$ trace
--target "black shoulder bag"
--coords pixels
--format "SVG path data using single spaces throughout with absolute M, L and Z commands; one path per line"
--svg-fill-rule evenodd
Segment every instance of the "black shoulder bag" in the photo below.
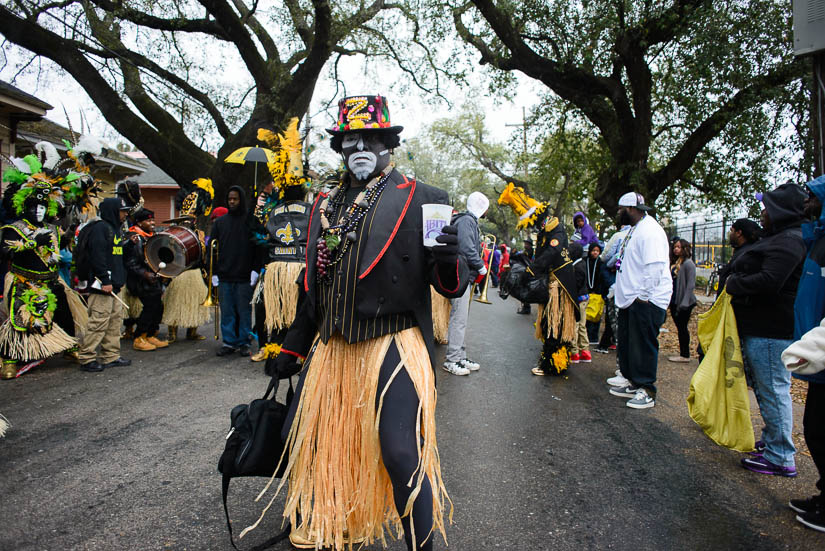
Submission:
M 257 399 L 248 404 L 242 404 L 234 407 L 230 412 L 231 428 L 226 437 L 226 445 L 218 463 L 218 470 L 222 475 L 222 493 L 224 509 L 231 543 L 236 550 L 227 505 L 227 497 L 230 479 L 237 477 L 259 476 L 271 477 L 275 471 L 284 449 L 281 434 L 294 393 L 291 378 L 285 405 L 275 401 L 280 380 L 273 376 L 262 399 Z M 256 547 L 252 551 L 266 548 L 288 537 L 290 528 L 288 526 L 283 532 Z M 276 477 L 281 477 L 286 467 L 286 460 L 280 466 Z

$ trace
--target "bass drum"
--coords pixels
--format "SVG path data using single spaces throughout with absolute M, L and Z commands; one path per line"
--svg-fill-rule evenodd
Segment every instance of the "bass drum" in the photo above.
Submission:
M 167 230 L 158 233 L 149 238 L 145 246 L 145 260 L 152 270 L 162 276 L 170 278 L 174 277 L 198 263 L 201 257 L 201 244 L 196 233 L 188 228 L 181 226 L 171 226 Z

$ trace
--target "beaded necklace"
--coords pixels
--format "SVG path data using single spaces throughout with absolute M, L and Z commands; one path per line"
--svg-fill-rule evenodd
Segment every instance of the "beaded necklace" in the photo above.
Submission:
M 319 208 L 322 231 L 320 236 L 316 243 L 317 251 L 316 265 L 318 278 L 328 281 L 328 270 L 342 260 L 351 243 L 357 240 L 356 228 L 363 217 L 372 208 L 386 185 L 390 173 L 393 167 L 389 164 L 379 177 L 373 178 L 346 209 L 335 225 L 330 224 L 330 219 L 335 220 L 339 211 L 344 208 L 346 185 L 343 179 L 333 188 L 322 202 Z

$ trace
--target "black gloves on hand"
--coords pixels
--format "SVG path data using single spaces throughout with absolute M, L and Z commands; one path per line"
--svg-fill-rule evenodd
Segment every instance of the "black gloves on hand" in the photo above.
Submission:
M 52 242 L 52 237 L 50 232 L 39 233 L 35 238 L 35 241 L 38 246 L 50 245 Z
M 432 247 L 431 248 L 432 253 L 436 263 L 444 265 L 455 265 L 457 260 L 459 251 L 458 244 L 457 227 L 453 225 L 447 225 L 441 228 L 442 234 L 436 237 L 436 242 L 444 244 Z
M 268 359 L 265 368 L 265 373 L 270 376 L 282 379 L 288 378 L 300 372 L 302 366 L 297 357 L 289 354 L 279 354 L 275 358 Z

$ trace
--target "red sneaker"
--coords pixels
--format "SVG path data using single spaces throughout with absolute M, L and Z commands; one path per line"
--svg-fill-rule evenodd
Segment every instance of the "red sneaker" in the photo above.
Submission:
M 614 350 L 614 352 L 617 348 L 615 344 L 608 346 L 609 351 L 610 350 Z
M 581 358 L 579 354 L 578 353 L 576 354 L 572 354 L 570 357 L 570 362 L 573 363 L 579 363 L 581 360 Z
M 592 360 L 591 352 L 589 350 L 585 350 L 580 353 L 580 361 L 586 363 L 590 363 Z

